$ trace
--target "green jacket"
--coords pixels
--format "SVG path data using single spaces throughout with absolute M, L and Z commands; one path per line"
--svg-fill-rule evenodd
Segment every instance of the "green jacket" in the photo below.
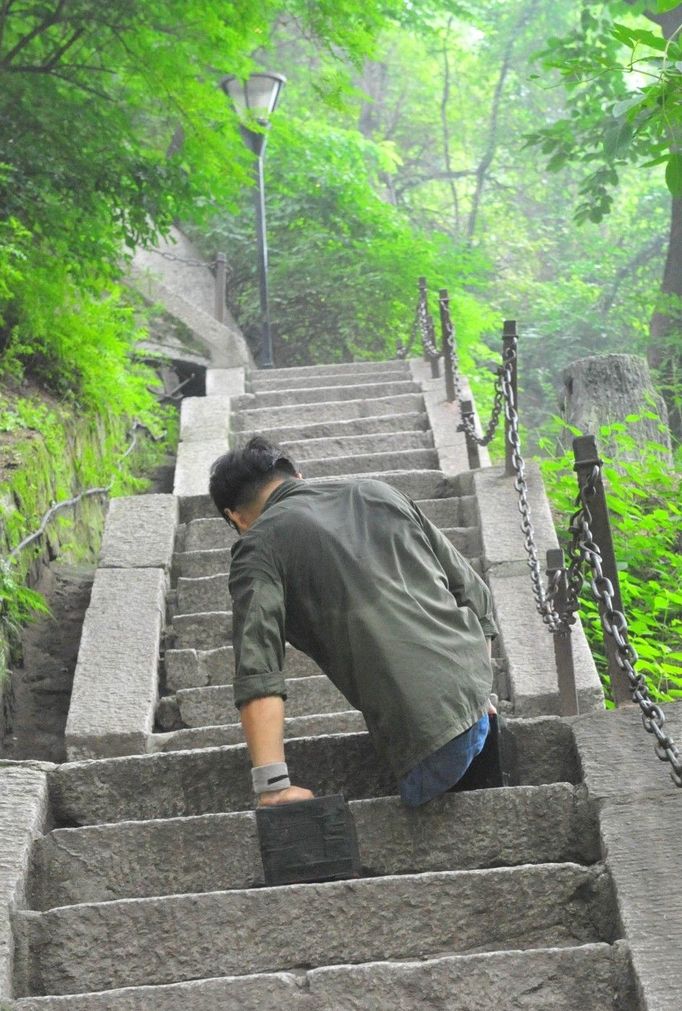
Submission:
M 486 710 L 493 677 L 485 638 L 496 634 L 490 591 L 465 559 L 407 497 L 387 484 L 373 479 L 314 483 L 291 478 L 274 490 L 255 524 L 233 546 L 229 585 L 233 603 L 236 706 L 265 695 L 286 695 L 282 671 L 286 640 L 312 658 L 364 717 L 373 742 L 399 777 L 436 749 L 470 727 Z

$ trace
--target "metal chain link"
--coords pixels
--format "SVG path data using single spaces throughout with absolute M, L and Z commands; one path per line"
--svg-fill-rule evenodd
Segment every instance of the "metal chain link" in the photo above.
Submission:
M 437 348 L 431 335 L 429 322 L 428 309 L 426 299 L 420 297 L 417 307 L 417 323 L 421 334 L 424 351 L 429 361 L 436 361 L 440 359 L 441 355 Z
M 601 619 L 603 627 L 616 643 L 616 660 L 621 671 L 625 673 L 630 683 L 632 698 L 640 707 L 644 729 L 656 737 L 655 752 L 658 758 L 671 764 L 671 777 L 676 786 L 682 787 L 682 755 L 672 739 L 664 730 L 665 716 L 661 708 L 651 699 L 645 677 L 634 669 L 639 657 L 629 641 L 628 623 L 624 613 L 614 607 L 613 600 L 615 592 L 611 580 L 603 574 L 601 551 L 593 536 L 591 528 L 592 515 L 587 501 L 595 494 L 602 467 L 595 463 L 575 503 L 580 505 L 571 520 L 571 530 L 576 548 L 584 562 L 588 564 L 592 572 L 591 587 L 594 597 L 600 604 Z
M 401 360 L 405 360 L 408 356 L 414 343 L 419 327 L 419 306 L 418 304 L 415 314 L 411 329 L 410 335 L 406 345 L 399 345 L 396 350 L 396 357 Z
M 504 366 L 500 366 L 496 374 L 494 404 L 485 434 L 481 436 L 477 436 L 474 419 L 472 415 L 463 416 L 458 427 L 458 431 L 464 432 L 467 438 L 481 446 L 487 446 L 492 440 L 496 432 L 502 412 L 504 401 L 503 383 Z
M 166 251 L 156 249 L 152 252 L 170 261 L 177 262 L 192 266 L 210 268 L 214 268 L 217 264 L 218 260 L 208 261 L 203 261 L 196 259 L 183 257 Z

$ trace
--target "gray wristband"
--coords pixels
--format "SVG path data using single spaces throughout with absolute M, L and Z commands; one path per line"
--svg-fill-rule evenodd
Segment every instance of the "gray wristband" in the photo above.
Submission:
M 254 792 L 259 795 L 263 793 L 282 790 L 287 788 L 291 785 L 289 777 L 287 764 L 284 762 L 280 762 L 252 768 L 251 772 L 253 788 Z

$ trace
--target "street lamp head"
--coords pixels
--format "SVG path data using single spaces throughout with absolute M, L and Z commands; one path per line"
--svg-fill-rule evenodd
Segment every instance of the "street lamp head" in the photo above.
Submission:
M 242 121 L 255 120 L 260 126 L 266 126 L 277 106 L 282 88 L 286 82 L 286 78 L 282 75 L 269 72 L 257 72 L 250 75 L 248 79 L 242 80 L 233 75 L 228 75 L 221 80 L 220 85 L 223 91 L 229 96 L 233 103 L 238 116 Z

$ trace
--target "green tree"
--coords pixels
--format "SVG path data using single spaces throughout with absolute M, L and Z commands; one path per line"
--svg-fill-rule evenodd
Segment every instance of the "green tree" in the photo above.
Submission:
M 668 244 L 660 293 L 650 318 L 648 360 L 657 373 L 669 406 L 672 426 L 679 436 L 682 431 L 682 352 L 682 39 L 682 5 L 659 0 L 653 12 L 630 0 L 607 4 L 584 0 L 578 25 L 566 35 L 551 37 L 539 56 L 545 69 L 558 71 L 569 95 L 569 114 L 528 136 L 530 144 L 541 145 L 551 171 L 558 171 L 569 162 L 578 163 L 583 169 L 576 220 L 598 222 L 610 212 L 624 171 L 630 163 L 646 170 L 665 164 L 665 179 L 672 196 Z M 662 32 L 650 28 L 652 21 Z

